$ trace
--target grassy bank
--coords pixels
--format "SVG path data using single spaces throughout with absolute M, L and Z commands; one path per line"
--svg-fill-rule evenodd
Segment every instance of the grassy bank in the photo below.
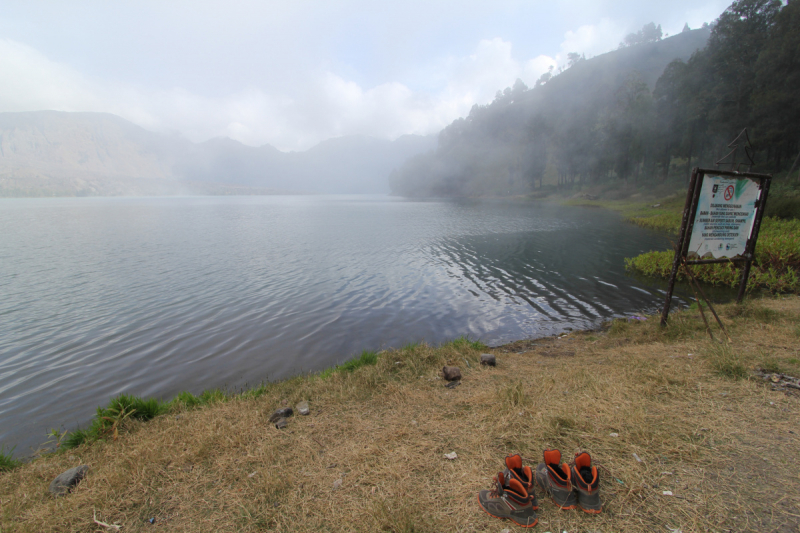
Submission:
M 662 330 L 655 319 L 614 321 L 607 330 L 522 342 L 494 349 L 499 364 L 494 369 L 477 365 L 482 346 L 462 339 L 436 348 L 422 344 L 360 357 L 359 361 L 322 374 L 302 376 L 202 405 L 176 405 L 145 423 L 132 415 L 119 422 L 116 441 L 108 430 L 103 437 L 0 473 L 1 531 L 109 531 L 92 520 L 121 525 L 124 531 L 381 531 L 494 531 L 513 526 L 485 515 L 476 504 L 477 490 L 488 487 L 507 453 L 520 453 L 530 465 L 540 460 L 543 448 L 558 447 L 568 458 L 577 450 L 589 450 L 600 470 L 604 512 L 598 516 L 560 511 L 542 497 L 539 531 L 748 531 L 795 531 L 800 526 L 799 401 L 794 392 L 775 391 L 750 372 L 757 367 L 799 376 L 800 299 L 795 296 L 719 307 L 734 342 L 727 344 L 710 342 L 698 314 L 690 310 L 671 315 L 670 325 Z M 55 500 L 46 487 L 59 472 L 81 464 L 88 464 L 91 471 L 71 495 Z M 291 419 L 288 428 L 279 431 L 267 421 L 274 408 L 308 399 L 312 414 Z M 448 390 L 438 374 L 444 364 L 459 365 L 464 375 L 461 386 Z M 449 461 L 442 454 L 455 451 L 459 458 Z
M 800 220 L 792 217 L 800 216 L 800 199 L 796 198 L 794 192 L 782 193 L 780 185 L 769 195 L 767 215 L 780 215 L 786 217 L 764 216 L 757 244 L 756 257 L 748 283 L 748 291 L 763 289 L 773 293 L 800 293 Z M 584 197 L 571 198 L 562 202 L 569 205 L 593 206 L 607 208 L 620 212 L 628 222 L 674 235 L 677 242 L 685 199 L 685 191 L 662 198 L 645 201 L 635 197 L 619 200 L 591 200 Z M 675 252 L 669 250 L 648 252 L 626 260 L 626 268 L 650 276 L 669 277 Z M 699 280 L 715 285 L 738 286 L 740 277 L 740 270 L 735 264 L 694 265 L 691 269 Z M 677 277 L 684 280 L 685 274 L 681 270 Z

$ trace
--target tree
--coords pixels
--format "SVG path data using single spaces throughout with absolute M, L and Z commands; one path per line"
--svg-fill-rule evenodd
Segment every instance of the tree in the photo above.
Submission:
M 585 55 L 578 54 L 577 52 L 569 52 L 567 58 L 568 56 L 568 62 L 567 69 L 572 67 L 581 61 L 585 61 Z
M 766 42 L 781 6 L 780 0 L 738 0 L 723 12 L 712 31 L 707 47 L 709 63 L 713 76 L 713 104 L 709 118 L 714 124 L 714 128 L 720 142 L 731 139 L 750 123 L 752 108 L 751 96 L 755 87 L 756 65 L 759 56 Z
M 775 18 L 771 33 L 758 57 L 755 67 L 755 85 L 753 97 L 753 117 L 757 134 L 756 147 L 768 152 L 767 161 L 774 161 L 775 168 L 780 168 L 783 161 L 792 161 L 800 150 L 800 106 L 797 102 L 797 92 L 800 87 L 800 9 L 800 0 L 790 0 Z
M 643 25 L 642 29 L 635 33 L 628 34 L 619 46 L 621 48 L 633 46 L 648 43 L 653 43 L 661 40 L 663 35 L 661 25 L 656 26 L 654 22 Z

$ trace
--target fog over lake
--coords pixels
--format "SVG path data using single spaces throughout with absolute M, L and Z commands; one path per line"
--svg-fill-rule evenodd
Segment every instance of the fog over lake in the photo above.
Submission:
M 623 258 L 669 245 L 665 236 L 622 222 L 617 214 L 597 209 L 491 203 L 417 202 L 382 196 L 265 196 L 257 197 L 8 199 L 0 201 L 0 361 L 0 441 L 23 454 L 44 441 L 49 428 L 85 426 L 97 407 L 121 392 L 167 399 L 183 389 L 198 393 L 211 387 L 239 388 L 331 366 L 360 353 L 422 341 L 435 344 L 464 335 L 491 345 L 597 325 L 606 319 L 654 309 L 662 302 L 659 281 L 640 281 L 624 274 Z

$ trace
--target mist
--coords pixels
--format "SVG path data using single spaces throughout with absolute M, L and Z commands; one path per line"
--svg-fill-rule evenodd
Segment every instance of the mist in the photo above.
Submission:
M 48 110 L 113 113 L 149 130 L 164 133 L 176 132 L 194 143 L 225 136 L 251 146 L 271 145 L 283 151 L 306 150 L 332 136 L 364 135 L 392 141 L 403 134 L 431 135 L 457 118 L 466 116 L 473 105 L 490 103 L 497 90 L 512 85 L 518 77 L 530 87 L 549 67 L 565 65 L 570 51 L 591 57 L 615 48 L 625 34 L 657 19 L 668 33 L 677 33 L 687 21 L 693 28 L 714 19 L 727 5 L 721 2 L 696 3 L 685 1 L 666 5 L 656 2 L 484 3 L 415 2 L 377 7 L 365 1 L 326 3 L 303 2 L 282 3 L 234 2 L 227 5 L 143 2 L 103 6 L 83 1 L 65 6 L 31 2 L 7 6 L 0 15 L 0 112 Z

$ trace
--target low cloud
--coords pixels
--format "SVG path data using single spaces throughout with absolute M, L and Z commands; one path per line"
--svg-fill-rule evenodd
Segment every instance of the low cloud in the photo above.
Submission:
M 561 53 L 559 57 L 561 64 L 569 52 L 576 52 L 591 57 L 615 49 L 625 36 L 625 28 L 607 18 L 602 18 L 598 24 L 580 26 L 576 31 L 567 31 L 564 36 L 564 40 L 561 44 Z
M 249 145 L 271 144 L 281 150 L 304 150 L 325 139 L 341 135 L 360 134 L 392 139 L 406 133 L 429 134 L 437 132 L 458 117 L 465 116 L 473 105 L 490 103 L 497 90 L 511 86 L 518 77 L 530 86 L 550 67 L 563 64 L 568 51 L 585 52 L 589 55 L 609 48 L 619 40 L 618 31 L 608 20 L 596 26 L 584 26 L 566 34 L 561 53 L 554 57 L 543 55 L 527 60 L 514 58 L 512 43 L 499 38 L 481 40 L 469 56 L 445 58 L 436 65 L 438 84 L 425 91 L 414 91 L 402 83 L 394 81 L 367 88 L 334 72 L 322 70 L 306 74 L 302 82 L 283 89 L 281 93 L 267 92 L 255 86 L 223 96 L 202 96 L 183 88 L 157 90 L 89 77 L 67 65 L 53 61 L 31 47 L 12 40 L 0 39 L 0 76 L 5 81 L 0 86 L 0 112 L 45 110 L 111 112 L 150 130 L 179 133 L 196 142 L 219 136 L 227 136 Z

